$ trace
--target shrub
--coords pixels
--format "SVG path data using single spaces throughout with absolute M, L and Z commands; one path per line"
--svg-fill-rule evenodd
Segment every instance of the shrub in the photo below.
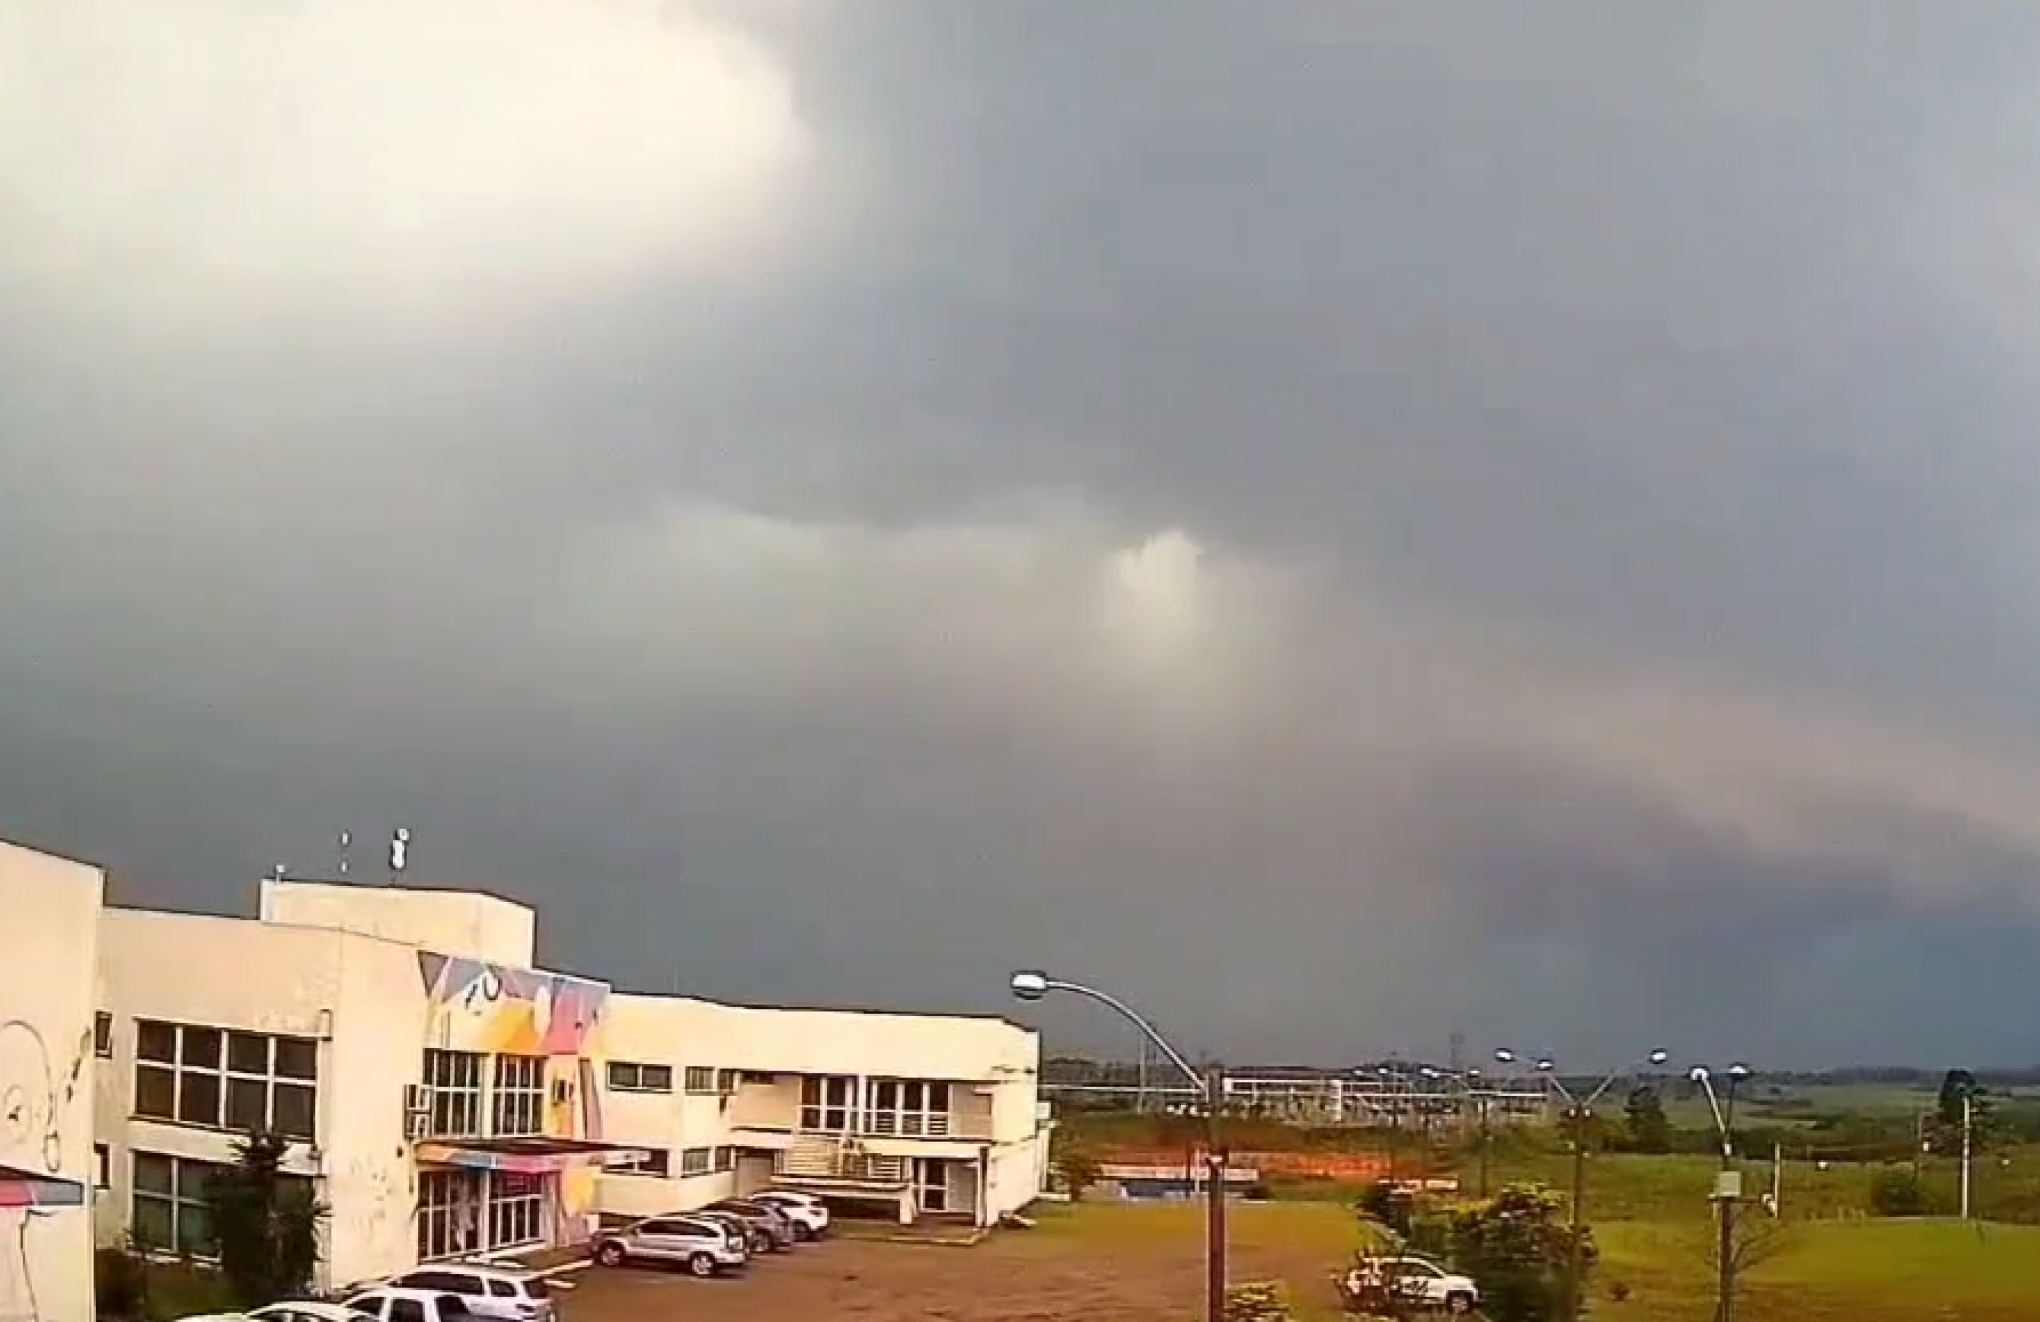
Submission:
M 97 1315 L 103 1319 L 137 1319 L 143 1316 L 147 1300 L 147 1268 L 145 1260 L 140 1253 L 124 1247 L 104 1247 L 95 1253 L 94 1279 Z
M 1930 1199 L 1922 1180 L 1908 1169 L 1886 1170 L 1873 1179 L 1869 1192 L 1870 1209 L 1874 1215 L 1882 1217 L 1915 1217 L 1927 1215 L 1930 1209 Z
M 1227 1322 L 1291 1322 L 1294 1316 L 1284 1287 L 1278 1282 L 1250 1282 L 1230 1287 L 1226 1293 L 1224 1315 Z

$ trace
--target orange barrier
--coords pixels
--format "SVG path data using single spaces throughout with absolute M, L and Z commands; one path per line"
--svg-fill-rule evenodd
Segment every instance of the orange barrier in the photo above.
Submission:
M 1295 1151 L 1287 1152 L 1262 1152 L 1232 1151 L 1228 1159 L 1233 1165 L 1257 1168 L 1264 1177 L 1299 1179 L 1322 1179 L 1355 1183 L 1363 1183 L 1388 1177 L 1391 1167 L 1385 1156 L 1368 1153 Z M 1201 1161 L 1201 1148 L 1189 1148 L 1172 1151 L 1164 1148 L 1116 1149 L 1101 1154 L 1101 1161 L 1114 1165 L 1144 1166 L 1178 1170 Z

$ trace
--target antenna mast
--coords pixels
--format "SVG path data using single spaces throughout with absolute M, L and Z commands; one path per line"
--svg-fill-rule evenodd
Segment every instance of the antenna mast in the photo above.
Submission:
M 408 853 L 412 835 L 408 828 L 398 827 L 394 832 L 390 840 L 388 857 L 390 877 L 389 884 L 397 885 L 408 865 Z

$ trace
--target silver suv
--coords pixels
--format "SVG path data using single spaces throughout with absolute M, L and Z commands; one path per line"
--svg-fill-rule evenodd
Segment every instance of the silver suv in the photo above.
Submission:
M 742 1234 L 717 1221 L 678 1214 L 648 1218 L 598 1236 L 592 1247 L 597 1262 L 613 1268 L 635 1262 L 657 1262 L 683 1265 L 696 1278 L 707 1278 L 744 1267 L 750 1257 Z

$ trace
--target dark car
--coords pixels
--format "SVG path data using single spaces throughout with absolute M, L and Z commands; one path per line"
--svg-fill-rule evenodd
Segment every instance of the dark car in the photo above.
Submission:
M 766 1237 L 766 1248 L 775 1252 L 788 1250 L 796 1241 L 796 1235 L 791 1221 L 777 1208 L 750 1200 L 733 1198 L 720 1200 L 709 1205 L 705 1210 L 724 1213 L 741 1218 L 745 1224 Z
M 731 1211 L 703 1207 L 689 1214 L 696 1219 L 708 1221 L 724 1228 L 734 1242 L 744 1246 L 753 1257 L 777 1250 L 778 1246 L 769 1229 Z

